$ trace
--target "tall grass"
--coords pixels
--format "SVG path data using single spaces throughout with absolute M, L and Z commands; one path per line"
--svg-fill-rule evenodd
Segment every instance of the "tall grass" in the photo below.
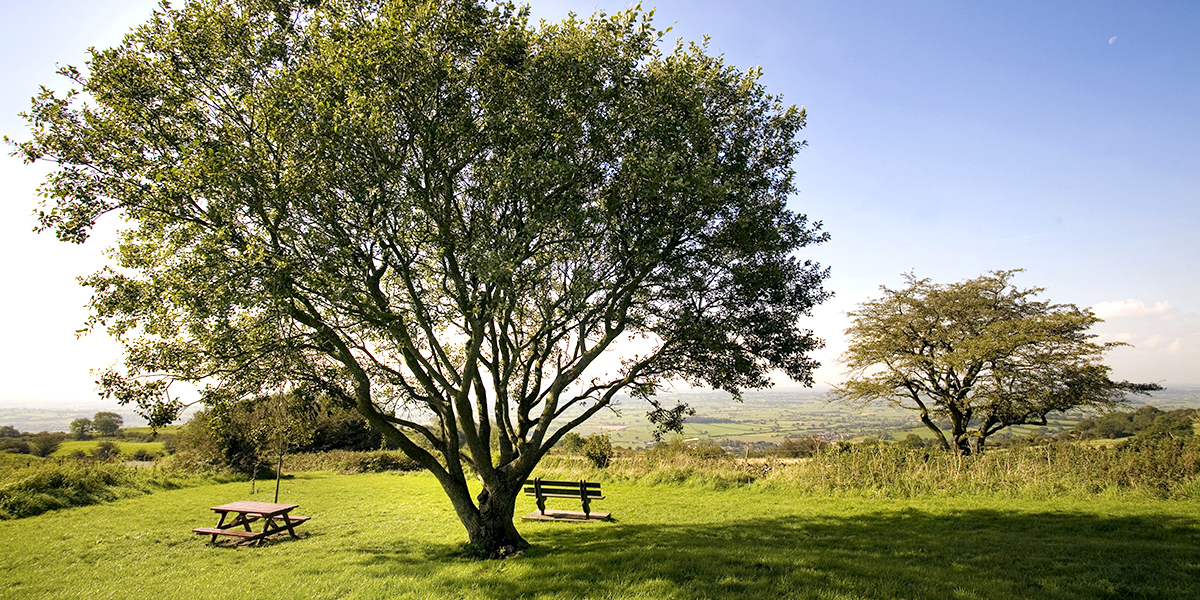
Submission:
M 1043 499 L 1064 496 L 1092 496 L 1100 494 L 1130 494 L 1156 498 L 1200 500 L 1200 440 L 1163 439 L 1115 447 L 1098 447 L 1067 443 L 1036 447 L 994 449 L 969 457 L 940 451 L 913 449 L 894 444 L 878 444 L 832 447 L 806 459 L 749 459 L 693 452 L 641 452 L 615 456 L 608 469 L 596 469 L 580 458 L 554 454 L 542 461 L 537 474 L 546 477 L 695 485 L 713 489 L 748 486 L 770 489 L 786 489 L 804 493 L 898 498 L 979 495 Z
M 0 520 L 32 516 L 56 509 L 95 504 L 148 493 L 159 490 L 194 486 L 229 480 L 229 477 L 185 475 L 154 468 L 137 468 L 114 463 L 46 460 L 24 464 L 9 463 L 0 470 Z

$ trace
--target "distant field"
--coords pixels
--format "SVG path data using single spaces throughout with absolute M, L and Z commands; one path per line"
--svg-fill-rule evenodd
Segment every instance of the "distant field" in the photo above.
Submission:
M 284 482 L 280 501 L 299 504 L 301 513 L 312 516 L 299 540 L 281 540 L 260 548 L 215 547 L 188 530 L 216 522 L 208 507 L 234 500 L 270 498 L 266 493 L 247 497 L 245 482 L 175 490 L 0 523 L 0 588 L 5 598 L 331 598 L 613 599 L 782 598 L 863 599 L 1188 598 L 1200 587 L 1200 514 L 1195 503 L 1096 498 L 1041 501 L 970 498 L 889 500 L 811 496 L 743 488 L 715 491 L 682 485 L 604 484 L 607 497 L 596 509 L 613 512 L 614 523 L 517 523 L 533 547 L 522 559 L 481 563 L 457 557 L 465 534 L 432 476 L 306 474 Z M 533 503 L 522 497 L 517 514 L 533 510 Z
M 87 440 L 85 441 L 67 441 L 62 443 L 50 457 L 66 457 L 76 450 L 82 451 L 86 454 L 91 454 L 96 446 L 104 441 L 112 441 L 118 446 L 123 457 L 128 457 L 142 449 L 153 454 L 165 454 L 163 444 L 159 442 L 129 442 L 118 440 Z
M 930 438 L 933 434 L 918 422 L 914 412 L 885 405 L 873 405 L 860 409 L 826 401 L 824 392 L 813 391 L 767 392 L 746 392 L 742 403 L 735 402 L 727 394 L 712 392 L 661 394 L 665 405 L 679 398 L 696 409 L 697 414 L 690 418 L 683 431 L 684 438 L 706 438 L 714 441 L 763 442 L 779 442 L 786 438 L 814 435 L 849 440 L 870 437 L 901 440 L 911 433 Z M 637 447 L 652 442 L 651 426 L 645 420 L 646 404 L 626 398 L 616 413 L 604 411 L 577 430 L 582 434 L 608 432 L 613 444 Z M 1165 410 L 1180 408 L 1200 408 L 1200 387 L 1186 386 L 1155 393 L 1151 397 L 1133 396 L 1131 405 L 1151 404 Z M 1083 415 L 1079 412 L 1052 418 L 1046 427 L 1024 426 L 1007 429 L 1009 435 L 1021 437 L 1040 430 L 1050 434 L 1073 429 Z
M 692 405 L 698 412 L 684 427 L 684 438 L 707 438 L 715 441 L 762 442 L 779 442 L 786 438 L 814 435 L 851 440 L 869 436 L 899 440 L 912 433 L 927 437 L 933 435 L 918 422 L 913 412 L 884 405 L 872 405 L 862 409 L 826 402 L 824 392 L 799 390 L 784 392 L 746 392 L 742 403 L 735 402 L 727 394 L 715 392 L 665 393 L 659 396 L 667 405 L 680 398 Z M 614 444 L 636 448 L 653 440 L 650 426 L 645 419 L 647 406 L 642 402 L 626 398 L 615 412 L 603 411 L 578 430 L 582 434 L 607 432 Z M 90 418 L 95 411 L 80 410 L 0 409 L 0 425 L 12 425 L 22 431 L 66 431 L 71 420 L 78 418 Z M 1133 405 L 1151 404 L 1165 410 L 1180 408 L 1200 408 L 1200 386 L 1180 386 L 1155 393 L 1152 397 L 1133 396 Z M 1031 426 L 1010 428 L 1009 435 L 1022 436 L 1043 429 L 1050 434 L 1072 429 L 1083 415 L 1072 413 L 1052 420 L 1045 428 Z M 150 433 L 150 428 L 135 426 L 145 422 L 134 414 L 122 412 L 129 430 Z M 181 425 L 158 428 L 161 433 L 176 433 Z
M 99 408 L 58 409 L 22 408 L 0 408 L 0 426 L 6 425 L 14 427 L 23 432 L 58 431 L 64 432 L 69 430 L 70 421 L 79 418 L 92 418 L 96 412 L 113 410 L 109 408 L 101 407 Z M 123 418 L 125 424 L 132 427 L 144 424 L 145 420 L 128 410 L 115 410 Z

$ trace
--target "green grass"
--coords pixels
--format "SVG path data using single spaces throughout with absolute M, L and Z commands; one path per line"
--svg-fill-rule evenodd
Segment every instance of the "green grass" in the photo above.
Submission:
M 535 547 L 516 560 L 480 562 L 459 558 L 465 535 L 436 481 L 427 474 L 378 474 L 349 476 L 315 473 L 284 481 L 280 500 L 300 504 L 299 512 L 312 517 L 301 540 L 281 540 L 259 548 L 216 547 L 188 530 L 216 522 L 207 507 L 239 499 L 270 500 L 267 492 L 248 498 L 246 482 L 174 490 L 0 523 L 0 588 L 5 598 L 485 598 L 824 598 L 828 599 L 887 598 L 1186 598 L 1200 588 L 1200 503 L 1178 501 L 1132 501 L 1124 497 L 1022 501 L 1000 498 L 873 499 L 802 495 L 782 490 L 736 488 L 719 491 L 693 486 L 608 482 L 597 509 L 613 512 L 615 522 L 586 524 L 522 523 L 517 526 Z M 522 497 L 517 514 L 532 510 L 532 502 Z
M 74 451 L 78 450 L 90 455 L 98 444 L 107 441 L 113 442 L 119 447 L 123 457 L 130 457 L 139 450 L 143 449 L 152 454 L 165 454 L 162 442 L 130 442 L 105 438 L 81 441 L 77 440 L 65 441 L 52 453 L 50 457 L 67 457 Z
M 134 427 L 122 428 L 122 431 L 127 432 L 147 434 L 151 434 L 156 432 L 162 434 L 177 434 L 183 427 L 183 425 L 165 425 L 154 429 L 148 426 L 140 427 Z

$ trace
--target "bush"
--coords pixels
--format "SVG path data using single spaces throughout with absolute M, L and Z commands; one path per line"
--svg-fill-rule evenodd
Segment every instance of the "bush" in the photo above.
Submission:
M 778 456 L 786 458 L 805 458 L 814 456 L 828 446 L 828 442 L 816 436 L 807 436 L 798 438 L 787 438 L 778 445 L 777 452 Z
M 609 466 L 614 453 L 609 436 L 603 433 L 598 433 L 587 436 L 583 441 L 582 450 L 583 455 L 597 468 L 605 468 Z
M 131 457 L 133 461 L 146 462 L 153 461 L 159 456 L 143 448 L 137 450 Z
M 162 489 L 175 489 L 186 486 L 209 484 L 228 481 L 209 478 L 181 477 L 158 470 L 132 468 L 113 463 L 64 461 L 40 461 L 26 467 L 3 472 L 3 478 L 0 482 L 0 520 L 32 516 L 56 509 L 87 505 L 150 493 Z
M 347 474 L 394 471 L 416 471 L 421 469 L 419 464 L 399 451 L 380 450 L 367 452 L 360 452 L 339 450 L 317 453 L 298 453 L 290 455 L 285 459 L 285 469 L 295 471 L 329 471 Z
M 558 446 L 568 453 L 578 453 L 581 449 L 584 443 L 582 436 L 575 432 L 569 432 L 560 439 Z
M 29 442 L 31 453 L 40 457 L 46 457 L 53 453 L 61 444 L 65 437 L 63 434 L 42 432 L 29 437 Z
M 92 457 L 99 461 L 106 462 L 110 462 L 119 458 L 121 453 L 120 448 L 116 443 L 109 441 L 105 441 L 98 444 L 92 451 Z
M 0 452 L 5 452 L 21 454 L 31 454 L 31 449 L 30 444 L 25 440 L 17 438 L 10 438 L 0 437 Z

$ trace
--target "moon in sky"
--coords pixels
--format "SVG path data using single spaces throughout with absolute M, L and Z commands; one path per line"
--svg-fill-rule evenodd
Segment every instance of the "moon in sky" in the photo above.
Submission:
M 1110 45 L 1114 43 L 1117 39 L 1117 36 L 1114 36 L 1110 38 L 1108 42 Z

